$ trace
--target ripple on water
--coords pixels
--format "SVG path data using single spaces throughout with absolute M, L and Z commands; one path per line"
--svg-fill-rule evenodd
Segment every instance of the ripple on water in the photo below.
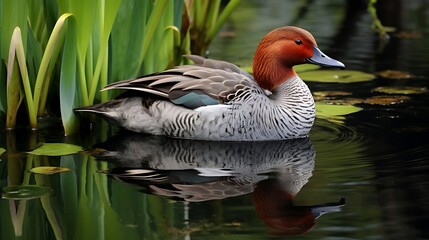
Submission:
M 310 136 L 312 141 L 315 146 L 318 158 L 325 158 L 341 160 L 346 160 L 350 163 L 357 162 L 361 163 L 379 162 L 402 164 L 408 167 L 416 166 L 420 168 L 422 163 L 429 159 L 429 143 L 416 139 L 416 135 L 413 131 L 397 133 L 395 129 L 391 129 L 386 125 L 380 123 L 373 123 L 370 121 L 350 121 L 343 124 L 338 124 L 324 120 L 317 120 L 313 128 Z
M 315 125 L 314 125 L 310 136 L 312 141 L 316 148 L 317 155 L 331 158 L 352 159 L 360 158 L 361 154 L 365 148 L 366 137 L 354 127 L 349 126 L 345 124 L 339 124 L 331 122 L 324 120 L 316 120 Z

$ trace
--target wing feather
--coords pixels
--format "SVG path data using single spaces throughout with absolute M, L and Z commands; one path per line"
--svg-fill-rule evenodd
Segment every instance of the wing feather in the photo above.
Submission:
M 245 89 L 250 89 L 257 86 L 251 75 L 235 65 L 227 62 L 208 59 L 194 55 L 185 56 L 195 63 L 192 65 L 184 65 L 158 73 L 153 74 L 134 79 L 126 80 L 110 84 L 103 89 L 102 91 L 116 89 L 138 91 L 159 96 L 171 101 L 176 104 L 184 106 L 193 109 L 203 106 L 226 103 L 235 98 L 238 94 L 242 94 Z

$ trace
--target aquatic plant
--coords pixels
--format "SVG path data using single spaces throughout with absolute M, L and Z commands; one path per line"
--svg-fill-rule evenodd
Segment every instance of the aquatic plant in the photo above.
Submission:
M 211 42 L 226 20 L 241 0 L 231 0 L 226 3 L 220 0 L 202 1 L 184 0 L 184 14 L 182 36 L 186 38 L 190 37 L 190 49 L 193 54 L 201 55 L 205 55 L 208 48 Z M 222 4 L 226 4 L 223 8 Z
M 162 70 L 182 62 L 182 55 L 191 53 L 191 46 L 198 43 L 198 52 L 204 52 L 223 23 L 240 0 L 230 0 L 221 12 L 221 1 L 186 0 L 182 1 L 157 0 L 151 1 L 94 0 L 82 1 L 46 0 L 25 1 L 21 0 L 13 1 L 0 0 L 0 56 L 2 60 L 0 68 L 0 111 L 6 115 L 6 128 L 15 129 L 18 115 L 22 118 L 23 111 L 19 112 L 23 102 L 25 102 L 29 125 L 34 129 L 38 127 L 37 118 L 56 114 L 61 116 L 66 136 L 77 131 L 78 123 L 73 109 L 78 106 L 85 106 L 111 98 L 107 92 L 99 93 L 100 88 L 109 83 Z M 182 13 L 185 24 L 182 28 Z M 194 38 L 203 40 L 193 41 Z

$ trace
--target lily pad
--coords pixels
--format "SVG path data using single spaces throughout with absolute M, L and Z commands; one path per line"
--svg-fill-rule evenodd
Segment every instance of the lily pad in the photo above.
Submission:
M 25 200 L 37 198 L 39 198 L 46 194 L 52 190 L 50 187 L 41 186 L 33 185 L 18 185 L 14 186 L 8 186 L 3 188 L 3 192 L 1 198 L 4 199 Z
M 349 104 L 353 105 L 358 104 L 382 105 L 390 105 L 399 104 L 410 100 L 411 98 L 407 96 L 399 95 L 383 95 L 381 96 L 375 96 L 368 98 L 349 98 L 341 99 L 329 100 L 330 105 L 331 104 L 336 104 L 345 105 Z
M 410 100 L 411 98 L 407 96 L 395 95 L 391 95 L 389 96 L 375 96 L 364 100 L 362 103 L 374 105 L 390 105 L 399 104 Z
M 401 31 L 402 32 L 398 32 L 394 34 L 395 37 L 405 39 L 418 39 L 422 38 L 422 34 L 421 32 L 417 32 Z
M 306 81 L 313 82 L 336 83 L 350 83 L 370 81 L 375 79 L 375 75 L 359 71 L 351 70 L 316 70 L 314 71 L 306 71 L 299 74 L 302 79 Z
M 315 70 L 320 68 L 320 66 L 312 64 L 299 64 L 301 65 L 297 65 L 292 68 L 297 72 L 303 72 L 308 71 Z
M 80 146 L 70 144 L 62 143 L 44 143 L 42 146 L 30 152 L 27 153 L 35 155 L 56 156 L 60 156 L 72 154 L 73 154 L 83 150 Z
M 317 102 L 316 105 L 316 115 L 321 116 L 342 116 L 358 112 L 362 110 L 362 108 L 351 105 L 333 105 L 333 104 Z
M 57 173 L 69 171 L 71 171 L 71 169 L 62 167 L 44 166 L 40 167 L 37 167 L 30 169 L 30 172 L 32 172 L 36 174 L 51 175 Z
M 335 105 L 327 103 L 317 102 L 316 105 L 316 116 L 320 118 L 326 119 L 333 122 L 339 123 L 343 123 L 343 122 L 345 118 L 344 116 L 350 114 L 358 112 L 362 110 L 362 108 L 351 105 Z
M 386 70 L 378 72 L 377 71 L 376 75 L 384 78 L 391 79 L 405 79 L 414 78 L 415 76 L 409 73 L 396 70 Z
M 373 92 L 379 92 L 389 94 L 406 94 L 404 95 L 413 94 L 420 94 L 425 93 L 428 91 L 427 88 L 423 87 L 378 87 L 374 89 L 373 88 Z
M 352 95 L 352 92 L 340 91 L 315 91 L 317 92 L 313 92 L 313 96 L 316 101 L 321 101 L 323 100 L 332 98 L 342 96 L 348 96 Z
M 312 93 L 314 94 L 312 95 L 319 96 L 327 97 L 334 96 L 348 96 L 352 95 L 352 92 L 342 91 L 317 91 Z

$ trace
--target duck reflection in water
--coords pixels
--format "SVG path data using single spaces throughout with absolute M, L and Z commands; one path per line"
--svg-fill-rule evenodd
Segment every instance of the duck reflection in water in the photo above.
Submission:
M 221 199 L 252 193 L 255 207 L 258 216 L 271 230 L 272 235 L 297 235 L 306 232 L 314 226 L 317 218 L 326 213 L 339 211 L 345 203 L 344 198 L 337 202 L 311 206 L 297 206 L 293 203 L 293 199 L 310 178 L 314 169 L 315 153 L 313 146 L 308 138 L 280 141 L 252 142 L 215 142 L 174 139 L 160 136 L 151 136 L 126 132 L 121 132 L 107 141 L 96 145 L 88 152 L 99 160 L 111 162 L 116 167 L 105 172 L 115 179 L 140 186 L 143 192 L 167 197 L 175 200 L 191 202 L 197 202 Z

